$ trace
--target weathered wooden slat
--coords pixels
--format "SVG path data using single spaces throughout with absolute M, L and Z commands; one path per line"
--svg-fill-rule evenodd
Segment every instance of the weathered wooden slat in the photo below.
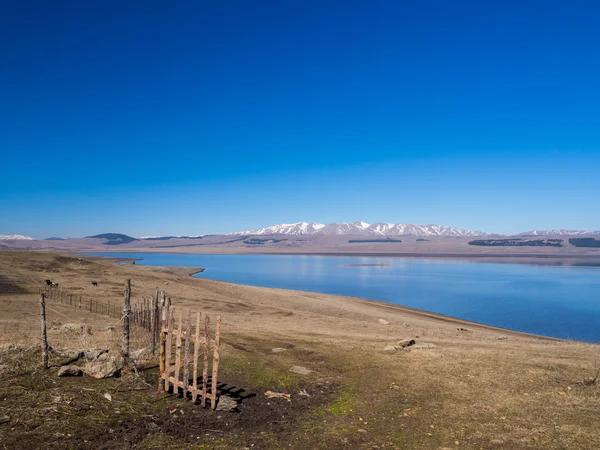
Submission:
M 162 324 L 166 324 L 166 319 L 168 315 L 168 311 L 166 307 L 163 302 L 161 310 L 161 327 L 159 331 L 159 372 L 158 389 L 159 391 L 163 390 L 163 376 L 165 369 L 166 332 L 165 331 Z
M 208 371 L 208 362 L 210 347 L 210 317 L 207 315 L 205 315 L 205 340 L 204 355 L 203 364 L 202 387 L 202 393 L 201 406 L 205 408 L 207 393 Z
M 124 304 L 123 315 L 123 325 L 124 331 L 123 331 L 122 354 L 123 358 L 125 359 L 129 358 L 130 348 L 130 312 L 131 308 L 130 304 L 131 292 L 131 285 L 130 280 L 127 280 L 125 284 Z
M 201 313 L 197 313 L 196 330 L 194 342 L 193 373 L 192 396 L 192 401 L 195 403 L 197 399 L 197 391 L 198 369 L 198 364 L 200 343 L 200 333 Z
M 42 362 L 43 368 L 48 369 L 48 356 L 49 348 L 47 338 L 46 310 L 45 309 L 45 294 L 40 294 L 40 306 L 41 328 L 41 335 L 42 357 Z
M 173 316 L 174 314 L 172 305 L 170 306 L 168 312 L 168 323 L 166 340 L 165 349 L 165 373 L 170 376 L 171 368 L 171 356 L 172 338 L 172 334 L 174 318 Z M 169 392 L 169 379 L 165 377 L 165 392 Z
M 174 377 L 168 377 L 165 373 L 162 378 L 166 380 L 168 379 L 167 383 L 168 382 L 175 384 L 176 381 Z M 194 390 L 192 386 L 188 386 L 187 391 L 192 393 L 192 395 L 194 394 Z M 200 389 L 196 389 L 196 395 L 202 395 L 203 391 Z M 183 388 L 183 381 L 179 379 L 178 386 L 179 387 Z M 212 399 L 211 398 L 212 394 L 208 392 L 206 394 L 206 398 Z
M 189 376 L 190 354 L 190 345 L 191 323 L 191 314 L 189 309 L 186 314 L 186 321 L 185 328 L 186 332 L 185 334 L 184 357 L 183 384 L 185 394 L 189 385 Z
M 175 375 L 175 380 L 180 380 L 181 359 L 181 355 L 182 337 L 180 332 L 177 336 L 176 344 Z M 179 313 L 178 326 L 178 330 L 182 331 L 183 317 L 183 312 L 181 309 Z M 174 394 L 176 395 L 179 393 L 175 389 Z
M 220 359 L 220 334 L 221 316 L 217 315 L 215 331 L 215 340 L 213 360 L 211 387 L 212 398 L 211 401 L 211 408 L 214 410 L 216 407 L 217 393 L 218 375 L 218 371 Z

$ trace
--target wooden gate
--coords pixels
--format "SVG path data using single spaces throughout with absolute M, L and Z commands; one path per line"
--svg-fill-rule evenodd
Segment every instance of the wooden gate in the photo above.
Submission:
M 204 329 L 201 331 L 201 313 L 197 313 L 194 334 L 192 334 L 191 315 L 188 310 L 185 315 L 185 324 L 183 320 L 184 316 L 182 309 L 178 313 L 178 329 L 174 330 L 174 308 L 171 306 L 163 310 L 162 324 L 159 346 L 159 368 L 160 372 L 158 386 L 159 391 L 172 392 L 177 396 L 181 392 L 186 399 L 191 393 L 191 399 L 194 403 L 200 396 L 202 408 L 206 405 L 206 399 L 210 398 L 212 410 L 216 408 L 217 400 L 217 389 L 220 354 L 220 333 L 221 315 L 216 316 L 215 337 L 211 340 L 210 315 L 204 314 Z M 202 353 L 202 373 L 199 379 L 198 363 Z M 213 348 L 212 357 L 212 364 L 210 364 L 211 348 Z M 209 379 L 209 365 L 213 373 Z M 193 350 L 189 347 L 193 346 Z

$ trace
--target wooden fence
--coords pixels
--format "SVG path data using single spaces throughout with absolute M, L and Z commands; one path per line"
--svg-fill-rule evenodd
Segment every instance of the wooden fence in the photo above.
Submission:
M 46 300 L 60 303 L 60 304 L 74 308 L 118 318 L 122 316 L 122 305 L 116 302 L 107 301 L 106 303 L 85 295 L 73 294 L 62 288 L 45 287 L 40 289 L 40 294 L 45 294 Z
M 157 350 L 160 337 L 160 332 L 163 326 L 160 312 L 164 307 L 168 308 L 171 304 L 171 300 L 163 290 L 159 297 L 159 292 L 157 291 L 155 296 L 148 299 L 144 299 L 134 300 L 130 306 L 128 314 L 129 323 L 140 327 L 147 330 L 152 336 L 151 348 L 153 353 Z M 109 300 L 104 302 L 84 295 L 73 294 L 62 288 L 46 286 L 40 289 L 40 294 L 44 294 L 46 300 L 52 302 L 57 302 L 65 306 L 104 315 L 111 317 L 123 319 L 125 314 L 123 307 L 123 302 L 111 301 Z
M 221 315 L 216 316 L 214 339 L 211 338 L 211 316 L 204 314 L 204 327 L 201 326 L 202 313 L 197 313 L 195 328 L 191 324 L 191 312 L 186 310 L 184 323 L 184 311 L 178 309 L 177 329 L 175 329 L 175 311 L 170 299 L 163 290 L 159 299 L 158 290 L 153 298 L 130 302 L 131 289 L 129 279 L 125 286 L 125 306 L 123 310 L 117 302 L 101 302 L 96 299 L 72 294 L 62 289 L 48 287 L 40 288 L 42 325 L 43 354 L 47 344 L 46 337 L 45 300 L 56 301 L 67 306 L 122 319 L 124 326 L 123 356 L 127 358 L 129 354 L 129 323 L 147 329 L 152 334 L 152 351 L 159 349 L 159 371 L 158 390 L 188 397 L 195 403 L 199 397 L 202 408 L 206 406 L 206 398 L 210 399 L 210 407 L 215 410 L 217 403 L 217 390 L 220 355 L 220 337 Z M 202 358 L 202 373 L 199 377 L 199 362 Z M 44 363 L 47 368 L 47 355 Z
M 195 330 L 191 327 L 191 313 L 187 311 L 183 322 L 184 312 L 180 310 L 178 316 L 178 328 L 174 328 L 175 316 L 173 306 L 162 308 L 162 326 L 160 334 L 159 378 L 158 391 L 172 392 L 178 396 L 181 388 L 182 397 L 187 398 L 189 393 L 194 403 L 200 397 L 200 403 L 203 408 L 206 404 L 206 399 L 210 398 L 212 410 L 216 408 L 217 400 L 217 387 L 220 356 L 220 333 L 221 315 L 216 316 L 215 337 L 211 340 L 210 321 L 210 315 L 204 314 L 204 329 L 201 328 L 201 313 L 197 313 L 196 319 Z M 202 376 L 199 378 L 198 365 L 202 353 Z M 209 364 L 210 360 L 211 346 L 213 347 L 212 364 Z M 209 380 L 209 365 L 212 366 L 212 375 Z M 175 347 L 173 356 L 173 343 L 175 339 Z M 210 393 L 208 388 L 210 383 Z M 193 346 L 193 350 L 189 347 Z

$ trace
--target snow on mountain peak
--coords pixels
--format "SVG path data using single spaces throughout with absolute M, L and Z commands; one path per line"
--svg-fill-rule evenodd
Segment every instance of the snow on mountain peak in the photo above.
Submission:
M 0 240 L 34 240 L 34 238 L 28 236 L 20 235 L 0 235 Z
M 349 223 L 333 223 L 327 224 L 300 222 L 293 224 L 280 224 L 258 229 L 239 232 L 230 233 L 230 235 L 274 235 L 278 234 L 289 235 L 370 235 L 393 236 L 405 235 L 426 236 L 484 236 L 489 235 L 489 233 L 445 227 L 437 225 L 424 225 L 380 223 L 370 224 L 360 221 Z

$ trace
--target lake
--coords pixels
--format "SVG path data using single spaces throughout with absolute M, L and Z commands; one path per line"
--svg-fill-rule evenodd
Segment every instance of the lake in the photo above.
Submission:
M 309 256 L 299 255 L 217 255 L 146 253 L 85 253 L 96 256 L 139 258 L 138 264 L 165 266 L 202 267 L 207 270 L 194 276 L 248 285 L 308 291 L 357 297 L 387 302 L 524 332 L 589 342 L 600 342 L 600 267 L 543 266 L 516 264 L 485 263 L 409 258 Z

